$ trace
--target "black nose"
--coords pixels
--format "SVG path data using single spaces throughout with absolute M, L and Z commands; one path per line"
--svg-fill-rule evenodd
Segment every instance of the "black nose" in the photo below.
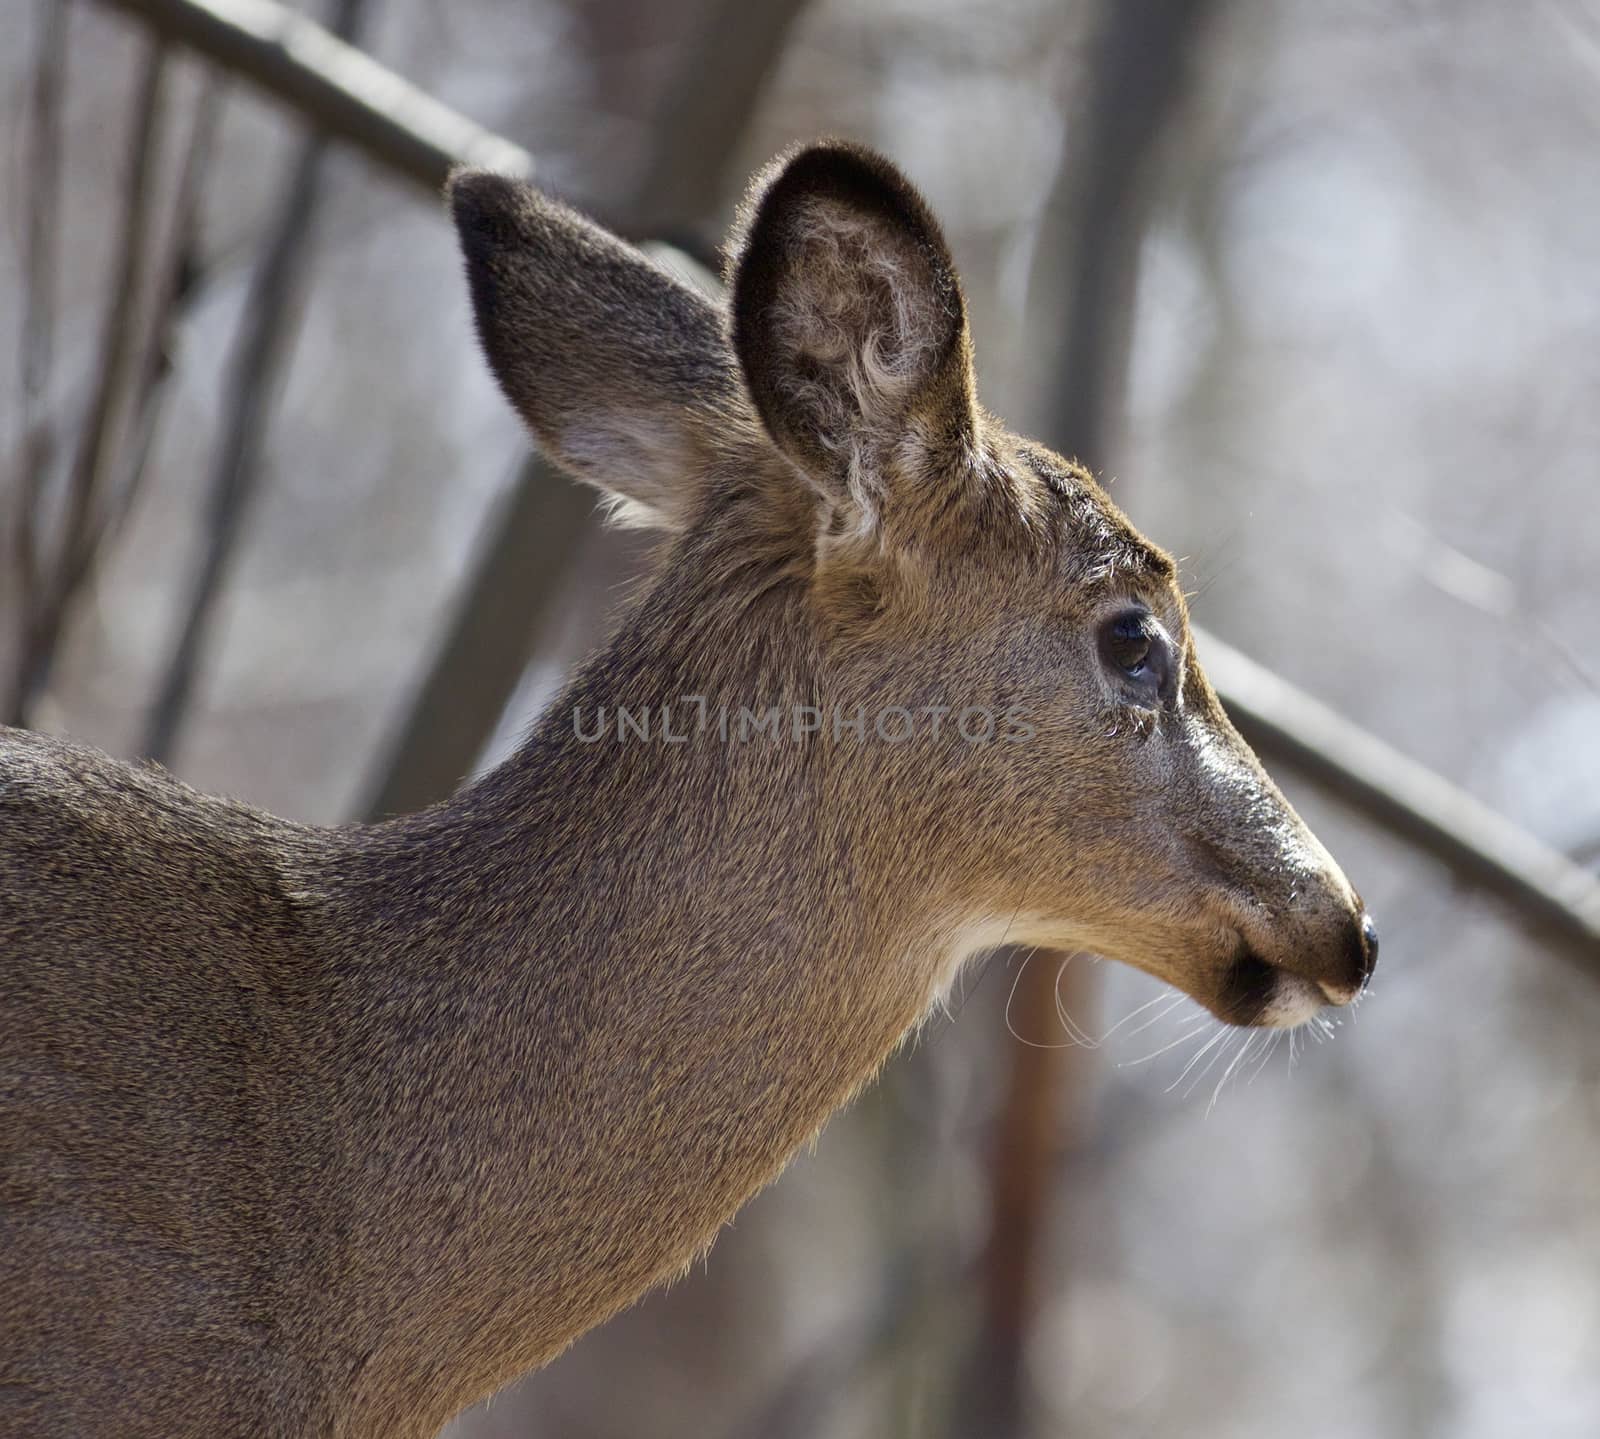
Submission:
M 1363 987 L 1369 982 L 1377 962 L 1379 951 L 1379 939 L 1375 924 L 1370 914 L 1364 912 L 1358 925 L 1363 949 L 1362 978 Z

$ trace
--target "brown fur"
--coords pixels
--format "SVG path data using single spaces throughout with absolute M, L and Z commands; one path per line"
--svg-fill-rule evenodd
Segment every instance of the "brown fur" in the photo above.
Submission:
M 1149 969 L 1240 1023 L 1292 1023 L 1329 993 L 1348 998 L 1371 968 L 1356 896 L 1232 731 L 1194 660 L 1173 569 L 1079 469 L 1011 436 L 976 407 L 964 310 L 953 265 L 927 207 L 883 159 L 826 145 L 792 156 L 758 182 L 732 263 L 729 317 L 572 212 L 511 181 L 465 173 L 451 187 L 484 347 L 507 394 L 554 456 L 661 524 L 671 536 L 656 579 L 514 758 L 446 804 L 380 825 L 324 830 L 290 824 L 52 738 L 6 730 L 0 747 L 0 1435 L 423 1436 L 685 1265 L 881 1063 L 971 952 L 1005 938 L 1096 950 Z M 1025 714 L 1033 738 L 973 745 L 947 729 L 901 744 L 843 736 L 585 742 L 573 727 L 619 705 L 656 712 L 691 694 L 717 707 L 970 705 Z M 1136 597 L 1167 627 L 1183 667 L 1159 705 L 1137 705 L 1095 647 L 1102 620 Z

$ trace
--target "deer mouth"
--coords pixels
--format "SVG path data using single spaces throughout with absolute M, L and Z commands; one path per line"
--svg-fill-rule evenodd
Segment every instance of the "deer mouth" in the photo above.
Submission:
M 1216 1016 L 1226 1022 L 1244 1027 L 1292 1028 L 1306 1021 L 1328 1003 L 1328 996 L 1316 983 L 1299 975 L 1269 963 L 1242 941 L 1240 950 L 1227 969 L 1220 989 L 1211 1007 Z

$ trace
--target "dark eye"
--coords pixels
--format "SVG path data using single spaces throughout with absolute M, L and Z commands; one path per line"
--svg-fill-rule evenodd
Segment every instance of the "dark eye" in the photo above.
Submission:
M 1146 667 L 1154 641 L 1150 616 L 1135 612 L 1119 616 L 1108 623 L 1102 631 L 1102 651 L 1108 663 L 1135 677 Z
M 1099 648 L 1103 661 L 1134 699 L 1148 706 L 1155 706 L 1168 692 L 1175 670 L 1173 647 L 1159 621 L 1146 610 L 1129 610 L 1117 614 L 1102 626 L 1099 637 Z

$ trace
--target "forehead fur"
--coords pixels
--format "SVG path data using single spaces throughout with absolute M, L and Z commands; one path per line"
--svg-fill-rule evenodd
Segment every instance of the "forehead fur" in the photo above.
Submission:
M 1050 561 L 1056 573 L 1068 583 L 1080 586 L 1122 583 L 1165 584 L 1176 580 L 1176 565 L 1166 553 L 1146 539 L 1117 508 L 1084 465 L 1066 459 L 1031 441 L 1018 441 L 1015 450 L 1014 467 L 1039 488 L 1035 506 L 1042 513 L 1050 542 Z

